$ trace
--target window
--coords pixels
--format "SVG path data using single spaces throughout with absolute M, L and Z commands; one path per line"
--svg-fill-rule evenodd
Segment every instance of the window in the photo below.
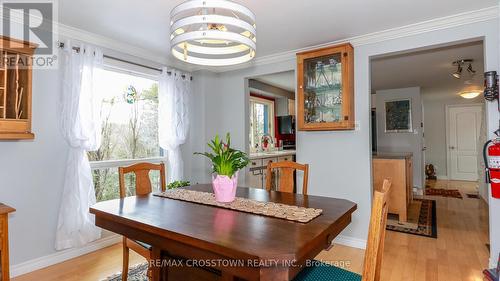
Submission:
M 96 151 L 88 152 L 88 156 L 91 163 L 97 201 L 109 200 L 119 198 L 118 167 L 145 161 L 150 162 L 158 162 L 165 161 L 162 151 L 159 146 L 158 137 L 158 84 L 157 80 L 142 75 L 111 68 L 100 69 L 96 76 L 97 78 L 96 84 L 100 99 L 100 111 L 102 119 L 101 133 L 102 137 L 100 148 Z M 134 174 L 128 174 L 125 179 L 128 195 L 133 194 L 134 184 Z M 152 185 L 158 188 L 159 182 L 159 172 L 151 171 Z
M 267 135 L 274 139 L 274 101 L 256 97 L 252 96 L 251 95 L 250 100 L 250 142 L 251 148 L 255 148 L 261 144 L 261 140 L 262 136 Z

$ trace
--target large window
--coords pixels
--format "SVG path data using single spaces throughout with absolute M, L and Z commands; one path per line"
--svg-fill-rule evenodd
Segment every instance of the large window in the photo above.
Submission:
M 158 81 L 143 75 L 120 71 L 116 69 L 106 68 L 99 71 L 97 75 L 97 89 L 100 99 L 100 108 L 102 120 L 102 127 L 101 131 L 102 139 L 100 148 L 96 151 L 87 153 L 93 170 L 93 175 L 97 200 L 99 201 L 119 198 L 118 167 L 129 165 L 142 161 L 153 162 L 164 161 L 158 141 Z M 134 188 L 134 181 L 133 174 L 126 176 L 127 193 L 132 195 Z M 159 182 L 159 174 L 151 172 L 154 187 L 158 188 Z
M 250 144 L 252 149 L 255 149 L 257 145 L 261 145 L 262 136 L 267 135 L 274 139 L 274 101 L 256 97 L 251 96 L 249 102 L 250 100 Z

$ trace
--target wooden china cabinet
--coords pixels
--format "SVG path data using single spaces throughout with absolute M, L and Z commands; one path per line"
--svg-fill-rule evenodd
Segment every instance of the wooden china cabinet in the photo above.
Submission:
M 32 108 L 31 98 L 32 86 L 32 58 L 37 45 L 32 43 L 18 40 L 3 36 L 0 36 L 0 140 L 33 139 L 35 135 L 31 132 Z
M 305 131 L 346 130 L 352 130 L 355 128 L 354 109 L 354 79 L 353 66 L 354 54 L 352 45 L 348 43 L 341 45 L 335 46 L 309 51 L 297 53 L 298 104 L 297 116 L 298 130 Z
M 14 212 L 15 209 L 1 203 L 0 204 L 0 281 L 6 281 L 10 280 L 9 273 L 9 249 L 8 234 L 8 219 L 9 213 Z

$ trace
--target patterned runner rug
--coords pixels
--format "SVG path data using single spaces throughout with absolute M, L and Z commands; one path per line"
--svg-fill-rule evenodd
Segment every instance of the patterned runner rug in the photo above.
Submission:
M 148 268 L 148 264 L 146 263 L 142 263 L 136 265 L 129 268 L 128 279 L 128 281 L 147 281 L 148 279 L 147 272 Z M 120 272 L 101 280 L 104 281 L 122 281 L 122 273 Z
M 436 208 L 436 203 L 434 200 L 422 199 L 415 199 L 410 205 L 408 212 L 408 221 L 404 223 L 398 221 L 398 215 L 389 214 L 386 229 L 388 230 L 422 236 L 428 237 L 437 238 Z
M 463 197 L 459 191 L 460 190 L 454 189 L 439 189 L 426 187 L 425 191 L 425 195 L 434 196 L 450 197 L 455 198 L 463 199 Z

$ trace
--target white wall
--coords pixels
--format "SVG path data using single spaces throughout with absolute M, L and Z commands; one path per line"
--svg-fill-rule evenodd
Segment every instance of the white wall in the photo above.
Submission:
M 448 179 L 447 168 L 446 125 L 446 112 L 445 110 L 447 105 L 470 104 L 478 103 L 483 104 L 484 102 L 481 95 L 474 99 L 465 99 L 459 96 L 458 93 L 460 89 L 442 88 L 422 88 L 422 96 L 424 107 L 424 120 L 425 142 L 425 160 L 426 164 L 433 164 L 436 168 L 436 175 L 441 179 Z
M 422 100 L 419 86 L 418 87 L 405 88 L 382 90 L 376 91 L 375 97 L 376 103 L 377 133 L 377 151 L 382 152 L 411 152 L 413 155 L 413 186 L 419 188 L 423 188 L 423 154 L 422 149 L 423 145 L 421 124 L 422 120 Z M 410 99 L 411 107 L 411 112 L 412 132 L 401 132 L 397 133 L 385 132 L 385 102 L 399 99 Z
M 391 40 L 370 44 L 355 46 L 355 111 L 358 130 L 341 132 L 297 132 L 297 161 L 310 164 L 310 194 L 345 198 L 358 203 L 358 209 L 354 214 L 353 221 L 343 235 L 360 240 L 366 239 L 371 202 L 371 159 L 370 136 L 370 69 L 369 64 L 370 58 L 375 56 L 464 40 L 483 38 L 485 49 L 485 71 L 498 69 L 498 37 L 499 33 L 498 20 L 491 20 L 447 29 L 438 30 Z M 295 61 L 287 56 L 284 61 L 260 65 L 241 70 L 222 73 L 217 79 L 217 86 L 207 90 L 206 119 L 207 137 L 211 137 L 216 133 L 231 132 L 237 148 L 246 149 L 248 125 L 245 89 L 245 77 L 249 77 L 295 69 Z M 490 217 L 491 257 L 497 257 L 500 250 L 500 200 L 490 199 Z M 488 104 L 488 131 L 493 132 L 497 128 L 498 116 L 494 103 Z

